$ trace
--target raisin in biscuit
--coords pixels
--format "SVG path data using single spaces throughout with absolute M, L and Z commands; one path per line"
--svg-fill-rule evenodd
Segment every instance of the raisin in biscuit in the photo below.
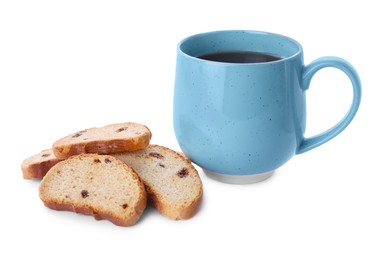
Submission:
M 150 145 L 146 148 L 138 151 L 115 154 L 112 155 L 121 160 L 133 168 L 144 182 L 148 196 L 149 201 L 160 213 L 169 218 L 174 220 L 191 218 L 197 211 L 202 199 L 203 190 L 201 181 L 197 171 L 190 162 L 182 155 L 172 150 L 165 147 L 154 145 Z
M 43 178 L 50 168 L 57 164 L 57 163 L 61 161 L 60 159 L 56 158 L 54 154 L 53 153 L 52 149 L 46 149 L 39 153 L 32 156 L 28 158 L 23 161 L 21 167 L 24 179 L 38 179 Z
M 136 123 L 119 123 L 97 128 L 92 128 L 80 131 L 76 133 L 67 136 L 57 141 L 53 144 L 53 151 L 56 157 L 60 159 L 64 159 L 74 155 L 85 153 L 106 154 L 138 150 L 147 147 L 151 138 L 151 132 L 146 126 Z
M 137 222 L 146 206 L 146 192 L 143 183 L 133 169 L 128 166 L 114 157 L 106 155 L 86 154 L 73 156 L 57 164 L 48 171 L 41 183 L 39 190 L 39 195 L 44 204 L 51 209 L 71 211 L 78 213 L 89 215 L 93 215 L 96 220 L 106 219 L 117 225 L 124 226 L 130 226 Z

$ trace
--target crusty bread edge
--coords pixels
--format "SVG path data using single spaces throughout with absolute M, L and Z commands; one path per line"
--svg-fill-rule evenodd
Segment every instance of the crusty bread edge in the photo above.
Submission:
M 114 157 L 117 162 L 129 171 L 133 171 L 133 176 L 138 183 L 140 188 L 139 200 L 138 201 L 134 208 L 134 214 L 127 219 L 118 218 L 112 214 L 103 212 L 98 212 L 91 207 L 76 206 L 70 203 L 66 203 L 53 200 L 46 200 L 42 197 L 41 190 L 44 184 L 44 176 L 40 185 L 39 190 L 39 196 L 45 206 L 51 209 L 62 211 L 69 211 L 81 214 L 93 216 L 97 220 L 101 220 L 105 219 L 108 220 L 114 224 L 120 226 L 132 226 L 138 221 L 145 209 L 147 204 L 147 194 L 143 182 L 134 169 L 129 166 L 118 159 Z M 49 171 L 53 171 L 61 165 L 62 161 L 53 166 Z M 80 155 L 74 155 L 77 156 L 87 156 L 90 154 L 82 154 Z
M 75 155 L 86 153 L 87 154 L 105 154 L 103 155 L 128 151 L 133 151 L 140 150 L 145 148 L 149 145 L 152 135 L 150 130 L 147 126 L 140 124 L 148 130 L 140 135 L 130 139 L 126 138 L 110 140 L 109 139 L 101 140 L 97 140 L 86 142 L 82 142 L 75 144 L 61 144 L 62 141 L 77 133 L 73 133 L 62 138 L 58 140 L 53 143 L 52 148 L 54 155 L 59 159 L 65 159 Z M 88 131 L 104 127 L 93 127 L 81 131 Z M 138 124 L 131 122 L 127 122 L 127 124 Z M 115 124 L 104 126 L 105 127 L 112 126 Z
M 27 165 L 23 162 L 21 167 L 24 179 L 40 179 L 44 177 L 49 170 L 59 162 L 62 161 L 59 159 L 49 159 L 51 160 L 41 162 L 39 163 L 35 163 Z
M 42 200 L 45 206 L 51 209 L 61 211 L 69 211 L 74 212 L 80 214 L 92 216 L 97 220 L 108 220 L 114 224 L 120 226 L 132 226 L 138 221 L 146 207 L 146 199 L 141 199 L 134 209 L 134 214 L 128 219 L 124 219 L 118 218 L 112 214 L 101 212 L 96 212 L 90 207 L 77 207 L 69 203 L 65 203 L 53 201 L 46 201 Z
M 161 202 L 158 198 L 154 193 L 148 192 L 148 196 L 149 202 L 160 214 L 172 220 L 186 220 L 192 218 L 198 211 L 202 203 L 203 196 L 202 187 L 201 187 L 200 191 L 199 196 L 196 197 L 189 206 L 182 208 L 176 209 L 171 206 L 171 205 Z

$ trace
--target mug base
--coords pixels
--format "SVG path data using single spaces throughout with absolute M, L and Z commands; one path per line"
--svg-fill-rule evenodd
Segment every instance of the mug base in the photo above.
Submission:
M 267 179 L 273 175 L 274 171 L 271 171 L 257 174 L 247 175 L 236 175 L 224 174 L 211 171 L 203 168 L 204 173 L 209 177 L 212 179 L 225 183 L 232 184 L 250 184 L 259 182 L 263 181 Z

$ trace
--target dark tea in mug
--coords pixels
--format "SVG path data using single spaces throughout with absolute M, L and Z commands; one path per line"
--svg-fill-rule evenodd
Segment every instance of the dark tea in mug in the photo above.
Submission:
M 260 52 L 248 51 L 225 51 L 221 52 L 218 52 L 206 54 L 199 56 L 197 57 L 205 60 L 212 61 L 230 63 L 260 63 L 276 61 L 281 59 L 280 57 L 265 53 Z

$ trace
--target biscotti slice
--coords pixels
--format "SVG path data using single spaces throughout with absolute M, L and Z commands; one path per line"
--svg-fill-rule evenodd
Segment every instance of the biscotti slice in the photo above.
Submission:
M 191 218 L 196 212 L 201 202 L 203 193 L 201 180 L 194 166 L 182 155 L 168 148 L 156 145 L 150 145 L 142 150 L 117 154 L 112 155 L 121 160 L 133 168 L 138 174 L 144 182 L 148 196 L 149 202 L 163 215 L 174 220 Z
M 146 192 L 143 183 L 133 169 L 128 166 L 114 157 L 106 155 L 87 154 L 73 156 L 57 164 L 48 171 L 41 183 L 39 190 L 40 197 L 44 204 L 51 209 L 71 211 L 87 215 L 93 215 L 96 220 L 106 219 L 120 226 L 130 226 L 137 222 L 146 206 Z
M 60 159 L 64 159 L 74 155 L 85 153 L 108 154 L 142 149 L 148 146 L 151 138 L 151 132 L 147 127 L 141 124 L 129 122 L 130 123 L 119 123 L 97 128 L 91 128 L 74 133 L 56 141 L 53 145 L 53 151 L 56 157 Z
M 59 162 L 62 161 L 54 156 L 52 149 L 46 149 L 39 153 L 32 156 L 28 158 L 23 161 L 21 167 L 24 179 L 40 179 L 44 177 L 50 168 L 51 168 Z

